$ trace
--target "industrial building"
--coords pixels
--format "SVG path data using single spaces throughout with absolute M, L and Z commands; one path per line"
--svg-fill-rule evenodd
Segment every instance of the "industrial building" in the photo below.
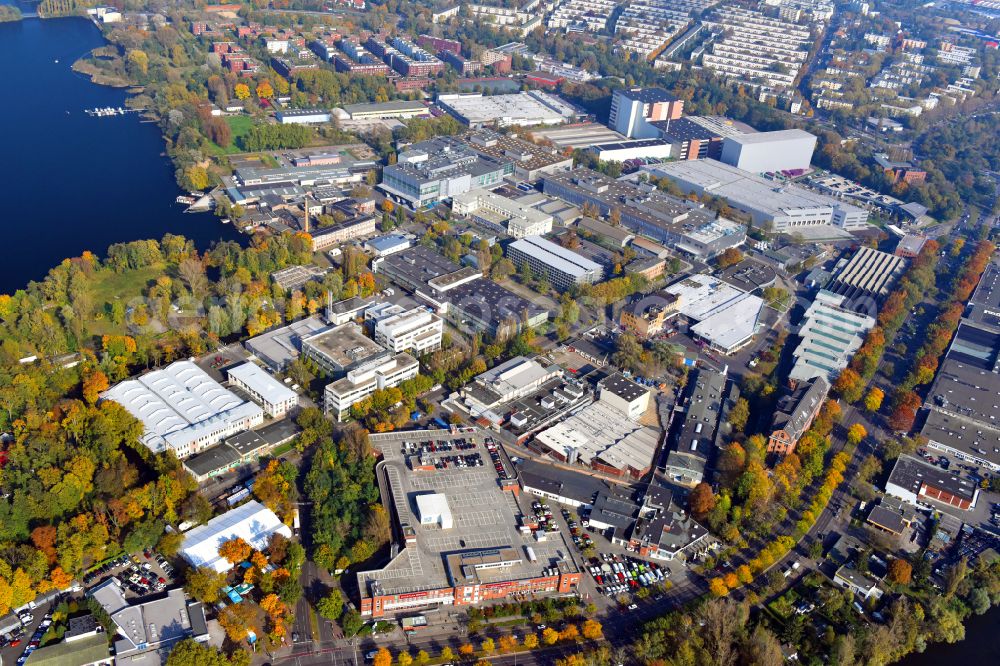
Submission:
M 375 234 L 377 230 L 377 221 L 375 217 L 362 215 L 326 226 L 310 229 L 309 233 L 312 238 L 313 251 L 321 251 L 339 245 L 351 240 L 360 239 Z
M 614 90 L 608 124 L 610 128 L 628 138 L 656 138 L 658 133 L 649 123 L 655 121 L 678 120 L 683 114 L 684 101 L 676 98 L 661 88 L 635 88 Z
M 465 125 L 474 128 L 489 126 L 503 127 L 514 126 L 555 125 L 576 121 L 584 115 L 570 104 L 553 94 L 541 91 L 528 91 L 516 93 L 487 96 L 478 93 L 460 94 L 439 94 L 436 99 L 437 104 Z
M 687 384 L 684 407 L 684 419 L 668 452 L 664 472 L 667 479 L 681 486 L 693 487 L 706 479 L 706 474 L 719 448 L 729 443 L 729 439 L 732 429 L 728 422 L 728 414 L 739 398 L 738 388 L 727 375 L 707 368 L 702 368 L 693 373 Z
M 544 276 L 556 289 L 564 290 L 574 286 L 594 284 L 603 280 L 603 270 L 602 266 L 578 254 L 540 236 L 527 236 L 508 245 L 506 249 L 507 257 L 518 267 L 526 264 L 535 276 Z
M 824 376 L 817 376 L 809 380 L 798 382 L 792 389 L 787 389 L 777 402 L 772 420 L 767 448 L 767 452 L 783 455 L 793 452 L 798 441 L 809 428 L 822 406 L 830 389 L 830 384 Z
M 175 362 L 163 368 L 120 383 L 101 394 L 102 400 L 115 400 L 131 414 L 143 422 L 144 432 L 139 441 L 156 454 L 170 449 L 179 458 L 184 458 L 211 446 L 237 433 L 251 428 L 263 422 L 264 412 L 260 406 L 243 400 L 214 380 L 192 361 L 185 360 Z
M 457 215 L 467 216 L 479 224 L 519 239 L 529 236 L 540 236 L 551 232 L 553 223 L 552 216 L 541 212 L 534 207 L 485 190 L 472 190 L 472 191 L 454 196 L 452 200 L 452 211 Z
M 183 464 L 185 468 L 199 484 L 221 474 L 258 459 L 262 454 L 271 448 L 269 442 L 262 437 L 255 431 L 246 431 L 232 437 L 221 443 L 184 460 Z
M 511 175 L 520 180 L 534 182 L 543 176 L 573 170 L 573 158 L 559 151 L 527 141 L 513 134 L 503 134 L 491 129 L 480 129 L 467 135 L 467 147 L 479 154 L 504 163 L 509 161 L 513 168 L 504 175 Z
M 753 128 L 743 123 L 719 116 L 686 116 L 674 120 L 656 121 L 651 123 L 656 130 L 659 139 L 671 145 L 670 157 L 680 160 L 689 160 L 705 158 L 719 159 L 722 154 L 723 142 L 725 138 L 755 132 Z
M 419 355 L 437 350 L 441 347 L 443 331 L 443 320 L 423 306 L 405 309 L 400 306 L 393 306 L 390 312 L 376 319 L 374 327 L 375 340 L 394 353 L 409 351 Z
M 531 302 L 490 280 L 483 279 L 481 272 L 469 267 L 462 268 L 430 249 L 422 246 L 416 246 L 402 252 L 374 261 L 373 266 L 376 273 L 384 274 L 397 284 L 413 292 L 419 298 L 434 307 L 437 313 L 455 325 L 468 330 L 485 331 L 491 336 L 505 339 L 515 334 L 525 326 L 535 327 L 547 321 L 549 314 L 548 310 Z
M 506 404 L 529 395 L 547 383 L 562 377 L 562 370 L 559 366 L 542 364 L 538 359 L 518 356 L 500 364 L 473 378 L 470 383 L 460 389 L 463 404 L 474 415 L 496 410 Z
M 799 129 L 791 129 L 744 134 L 726 137 L 723 142 L 720 161 L 747 172 L 758 173 L 793 171 L 803 171 L 809 168 L 817 140 L 816 136 Z
M 970 510 L 976 506 L 980 490 L 977 484 L 970 480 L 961 476 L 956 476 L 943 469 L 929 464 L 913 456 L 900 455 L 886 483 L 885 493 L 913 505 L 940 503 L 961 510 Z
M 510 158 L 500 160 L 484 156 L 472 150 L 460 140 L 450 137 L 442 137 L 411 145 L 399 155 L 397 164 L 386 166 L 383 170 L 383 179 L 379 187 L 393 200 L 405 204 L 415 210 L 432 205 L 468 191 L 497 185 L 502 182 L 505 174 L 513 171 Z
M 250 361 L 227 369 L 227 376 L 230 384 L 244 391 L 256 402 L 261 405 L 267 415 L 273 418 L 280 418 L 293 409 L 298 403 L 298 394 L 258 366 Z
M 430 115 L 428 108 L 423 102 L 398 100 L 379 103 L 366 103 L 347 105 L 342 108 L 351 120 L 363 119 L 404 119 Z
M 673 145 L 668 141 L 658 138 L 648 138 L 598 144 L 588 147 L 588 151 L 595 155 L 600 162 L 624 162 L 629 160 L 658 158 L 663 160 L 673 156 Z
M 651 391 L 619 374 L 614 374 L 604 378 L 598 382 L 598 399 L 614 407 L 623 413 L 631 420 L 638 421 L 648 409 L 650 401 Z
M 849 299 L 857 301 L 866 297 L 879 300 L 887 296 L 892 287 L 905 270 L 907 263 L 904 258 L 867 247 L 862 247 L 846 262 L 842 262 L 828 287 L 832 292 L 845 296 Z
M 302 340 L 302 353 L 330 375 L 340 375 L 377 357 L 383 357 L 388 354 L 384 348 L 366 336 L 360 326 L 352 320 L 316 333 Z
M 560 532 L 548 532 L 531 521 L 532 513 L 521 506 L 520 489 L 511 476 L 497 474 L 492 467 L 436 467 L 435 454 L 421 450 L 423 442 L 449 440 L 460 437 L 485 456 L 486 435 L 480 431 L 456 433 L 441 431 L 404 433 L 408 446 L 402 446 L 399 433 L 372 434 L 371 441 L 383 457 L 385 485 L 397 532 L 401 535 L 398 552 L 384 567 L 357 573 L 358 609 L 364 618 L 378 618 L 435 609 L 477 605 L 496 600 L 571 594 L 580 582 L 581 573 L 570 554 L 570 547 Z
M 276 119 L 282 124 L 314 124 L 329 123 L 332 119 L 332 114 L 330 110 L 324 109 L 279 109 L 275 115 Z
M 210 640 L 205 609 L 202 603 L 188 600 L 182 588 L 174 588 L 167 591 L 165 596 L 141 601 L 127 599 L 123 584 L 115 577 L 111 577 L 88 591 L 86 595 L 99 604 L 115 626 L 114 647 L 114 663 L 165 664 L 172 649 L 178 642 L 188 639 L 205 644 Z M 58 663 L 81 663 L 75 660 L 79 655 L 74 654 Z M 101 639 L 107 651 L 107 636 L 101 633 Z
M 683 560 L 708 537 L 708 530 L 693 520 L 676 502 L 672 491 L 655 480 L 643 491 L 613 487 L 595 478 L 557 467 L 530 461 L 520 461 L 519 466 L 521 486 L 524 492 L 568 506 L 579 507 L 590 511 L 590 527 L 599 530 L 615 544 L 626 548 L 642 557 L 668 561 Z
M 589 239 L 596 236 L 600 238 L 604 241 L 613 243 L 615 246 L 623 248 L 627 246 L 635 237 L 634 233 L 619 226 L 614 226 L 599 220 L 589 217 L 581 217 L 577 223 L 577 234 L 585 239 Z
M 439 313 L 455 325 L 467 330 L 482 331 L 495 338 L 508 339 L 526 327 L 534 328 L 546 322 L 551 314 L 545 307 L 535 304 L 491 280 L 483 278 L 475 281 L 463 282 L 445 291 L 432 290 L 429 294 L 420 294 L 424 299 L 439 309 Z
M 538 433 L 533 441 L 556 459 L 572 464 L 577 463 L 617 476 L 628 476 L 638 479 L 645 475 L 651 467 L 661 434 L 657 428 L 641 425 L 627 416 L 617 405 L 602 398 L 577 411 L 566 419 Z
M 379 390 L 397 386 L 404 381 L 416 377 L 419 371 L 419 362 L 408 353 L 402 352 L 391 356 L 387 353 L 375 357 L 348 370 L 345 376 L 327 385 L 324 391 L 324 408 L 327 414 L 334 416 L 338 421 L 342 421 L 353 405 Z
M 413 244 L 413 239 L 409 236 L 401 234 L 389 234 L 366 241 L 363 245 L 364 249 L 376 257 L 384 257 L 410 248 Z
M 700 159 L 645 166 L 643 170 L 652 176 L 670 178 L 686 193 L 722 197 L 732 207 L 751 216 L 755 225 L 765 226 L 778 233 L 793 233 L 827 225 L 848 231 L 866 229 L 869 214 L 866 210 L 843 202 L 832 197 L 814 192 L 790 183 L 770 180 L 712 159 Z
M 292 537 L 291 529 L 281 521 L 275 513 L 255 500 L 251 500 L 246 503 L 212 519 L 206 524 L 193 528 L 184 534 L 184 540 L 180 549 L 180 555 L 193 567 L 206 567 L 220 573 L 228 572 L 235 565 L 219 555 L 219 548 L 226 542 L 240 537 L 256 550 L 266 550 L 273 534 L 280 534 L 288 538 Z
M 806 312 L 797 332 L 800 342 L 794 351 L 795 363 L 789 374 L 790 380 L 803 381 L 820 375 L 832 382 L 841 371 L 847 367 L 852 356 L 862 344 L 866 333 L 874 327 L 876 321 L 873 317 L 861 314 L 843 307 L 847 297 L 820 290 Z
M 551 142 L 554 147 L 560 151 L 568 149 L 584 149 L 596 144 L 617 142 L 628 138 L 604 125 L 592 122 L 583 122 L 569 125 L 547 128 L 533 129 L 530 134 L 531 138 L 537 141 L 542 140 Z
M 330 328 L 319 315 L 299 320 L 249 339 L 244 343 L 244 347 L 259 360 L 272 370 L 278 372 L 284 371 L 292 361 L 299 357 L 302 346 L 302 340 Z
M 625 305 L 622 309 L 619 316 L 619 322 L 622 327 L 641 338 L 653 337 L 659 334 L 666 328 L 666 322 L 678 312 L 680 297 L 675 294 L 664 292 L 657 292 L 639 298 Z
M 729 248 L 741 246 L 746 236 L 744 226 L 717 216 L 699 205 L 663 193 L 652 187 L 614 179 L 594 171 L 578 169 L 568 173 L 544 177 L 543 184 L 545 193 L 577 206 L 593 204 L 601 215 L 609 215 L 613 209 L 620 213 L 622 226 L 640 235 L 645 236 L 683 253 L 702 259 L 714 257 Z
M 991 262 L 984 272 L 968 304 L 964 315 L 928 393 L 925 405 L 927 413 L 921 432 L 929 441 L 928 446 L 956 458 L 982 466 L 994 472 L 1000 472 L 1000 429 L 994 420 L 1000 400 L 1000 314 L 1000 267 Z
M 664 292 L 677 298 L 676 310 L 694 324 L 688 329 L 692 335 L 703 340 L 713 349 L 725 354 L 733 353 L 750 342 L 757 330 L 759 318 L 764 305 L 763 298 L 745 292 L 717 278 L 702 274 L 692 274 L 664 288 Z

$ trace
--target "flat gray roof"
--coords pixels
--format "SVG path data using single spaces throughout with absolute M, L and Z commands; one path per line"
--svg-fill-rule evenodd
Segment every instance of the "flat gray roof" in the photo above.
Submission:
M 742 134 L 738 134 L 727 137 L 729 140 L 742 145 L 763 144 L 773 143 L 779 141 L 787 141 L 811 138 L 815 140 L 815 135 L 800 129 L 788 129 L 786 130 L 780 130 Z
M 520 560 L 509 567 L 476 571 L 482 583 L 541 577 L 543 569 L 562 563 L 576 570 L 569 555 L 570 551 L 561 533 L 550 533 L 546 541 L 537 541 L 520 533 L 518 517 L 525 514 L 515 494 L 501 490 L 496 472 L 491 465 L 460 468 L 453 466 L 431 471 L 413 470 L 408 467 L 403 442 L 419 445 L 424 442 L 464 438 L 476 445 L 476 449 L 460 451 L 464 456 L 477 451 L 489 463 L 489 457 L 483 440 L 489 434 L 481 430 L 453 434 L 447 431 L 426 431 L 417 430 L 387 433 L 373 436 L 371 444 L 382 452 L 385 462 L 385 472 L 397 520 L 415 532 L 416 543 L 407 546 L 382 569 L 358 572 L 358 582 L 362 597 L 370 596 L 370 583 L 377 580 L 384 594 L 398 594 L 451 587 L 447 560 L 449 555 L 466 552 L 476 558 L 478 551 L 512 548 L 520 553 Z M 439 493 L 445 495 L 453 518 L 453 528 L 444 530 L 437 524 L 422 525 L 416 505 L 416 495 Z M 532 547 L 538 561 L 531 562 L 525 552 L 525 546 Z M 451 454 L 431 454 L 427 459 L 436 459 Z

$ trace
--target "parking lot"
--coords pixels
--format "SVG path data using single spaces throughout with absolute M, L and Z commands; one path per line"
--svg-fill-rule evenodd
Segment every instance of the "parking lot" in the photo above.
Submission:
M 952 514 L 964 522 L 996 535 L 1000 535 L 1000 494 L 982 489 L 980 493 L 976 505 L 969 510 L 965 511 L 923 497 L 926 506 Z M 957 478 L 963 478 L 977 485 L 993 477 L 995 473 L 963 460 L 946 456 L 936 449 L 926 447 L 917 449 L 915 454 L 927 463 L 943 469 Z
M 146 551 L 139 555 L 123 555 L 87 573 L 84 578 L 84 585 L 89 588 L 115 576 L 122 582 L 126 597 L 138 598 L 163 591 L 172 583 L 174 572 L 173 566 L 161 555 L 150 550 Z

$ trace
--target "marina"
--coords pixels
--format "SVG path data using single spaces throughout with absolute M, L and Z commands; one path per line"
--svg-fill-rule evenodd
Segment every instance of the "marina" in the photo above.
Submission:
M 125 108 L 120 106 L 116 107 L 112 107 L 96 107 L 92 109 L 85 109 L 84 111 L 88 116 L 97 117 L 123 116 L 132 113 L 139 113 L 143 111 L 143 109 L 135 109 Z

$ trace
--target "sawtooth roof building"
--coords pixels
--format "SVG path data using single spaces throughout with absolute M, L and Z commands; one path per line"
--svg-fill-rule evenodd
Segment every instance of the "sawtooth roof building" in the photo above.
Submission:
M 852 300 L 870 298 L 879 300 L 887 296 L 892 287 L 905 270 L 907 263 L 904 258 L 867 247 L 861 247 L 853 256 L 836 271 L 833 280 L 828 288 L 835 293 L 846 296 Z
M 660 437 L 659 429 L 641 425 L 627 417 L 620 409 L 604 400 L 597 400 L 565 420 L 537 434 L 534 440 L 557 458 L 569 463 L 579 463 L 610 474 L 640 478 L 649 471 Z
M 807 311 L 797 333 L 801 340 L 794 352 L 795 363 L 789 374 L 790 379 L 798 381 L 808 380 L 817 376 L 822 376 L 831 381 L 847 366 L 852 356 L 863 343 L 865 334 L 874 327 L 876 322 L 874 318 L 842 307 L 847 298 L 821 289 Z
M 264 410 L 255 403 L 243 400 L 210 377 L 207 373 L 190 360 L 183 360 L 130 380 L 123 381 L 101 394 L 102 399 L 117 401 L 131 414 L 143 422 L 144 432 L 140 438 L 140 442 L 156 454 L 170 449 L 180 458 L 184 458 L 211 446 L 230 436 L 263 423 Z

